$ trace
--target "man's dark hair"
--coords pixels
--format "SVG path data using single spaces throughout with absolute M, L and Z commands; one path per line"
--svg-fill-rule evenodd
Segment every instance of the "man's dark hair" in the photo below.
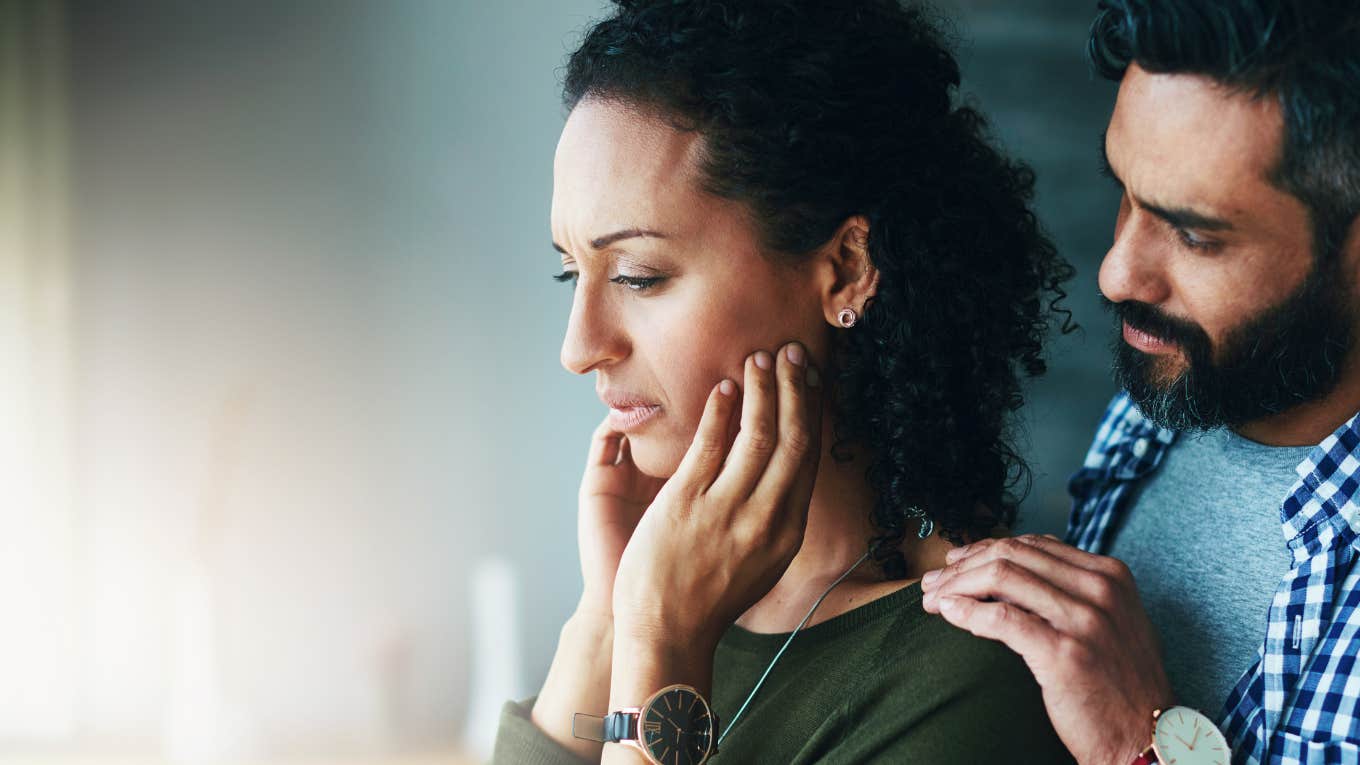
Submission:
M 1278 100 L 1284 120 L 1284 138 L 1279 162 L 1270 181 L 1303 202 L 1312 216 L 1315 252 L 1326 258 L 1339 253 L 1352 222 L 1360 212 L 1360 3 L 1355 0 L 1101 0 L 1088 43 L 1088 53 L 1095 70 L 1109 79 L 1120 80 L 1131 62 L 1150 72 L 1201 74 L 1235 90 Z
M 824 245 L 851 215 L 869 219 L 868 250 L 881 279 L 859 325 L 838 335 L 830 382 L 838 448 L 852 442 L 868 448 L 867 479 L 877 493 L 870 550 L 888 578 L 904 578 L 908 567 L 897 547 L 925 516 L 952 539 L 985 536 L 995 525 L 1010 525 L 1029 473 L 1008 437 L 1009 416 L 1022 402 L 1022 378 L 1043 373 L 1042 347 L 1062 282 L 1072 274 L 1031 213 L 1033 177 L 1029 169 L 1004 157 L 987 139 L 985 121 L 975 110 L 955 103 L 959 67 L 927 13 L 891 0 L 840 1 L 810 0 L 617 0 L 615 14 L 593 25 L 568 61 L 563 96 L 569 110 L 586 98 L 610 99 L 654 109 L 680 129 L 702 134 L 701 180 L 705 191 L 746 205 L 771 256 L 794 260 Z M 849 450 L 832 448 L 837 459 L 849 458 Z

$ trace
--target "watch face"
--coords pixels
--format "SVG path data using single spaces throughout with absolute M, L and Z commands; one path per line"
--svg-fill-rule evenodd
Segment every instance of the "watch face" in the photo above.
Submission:
M 1154 747 L 1161 765 L 1229 765 L 1231 752 L 1224 737 L 1213 722 L 1201 713 L 1186 707 L 1176 706 L 1161 712 L 1156 721 L 1154 732 Z
M 657 693 L 649 704 L 643 709 L 639 719 L 639 741 L 656 761 L 665 765 L 695 765 L 703 761 L 711 747 L 714 726 L 710 710 L 701 696 L 687 686 L 672 686 Z

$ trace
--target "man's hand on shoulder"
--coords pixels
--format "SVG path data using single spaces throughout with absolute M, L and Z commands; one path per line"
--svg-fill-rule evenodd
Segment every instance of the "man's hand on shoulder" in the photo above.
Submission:
M 1049 536 L 1028 536 L 986 540 L 950 551 L 946 568 L 927 573 L 922 582 L 925 609 L 976 635 L 1003 642 L 1025 660 L 1041 688 L 1047 712 L 1063 742 L 1082 765 L 1128 765 L 1151 740 L 1152 711 L 1173 705 L 1173 695 L 1164 671 L 1156 633 L 1144 611 L 1128 567 L 1117 559 L 1086 553 Z

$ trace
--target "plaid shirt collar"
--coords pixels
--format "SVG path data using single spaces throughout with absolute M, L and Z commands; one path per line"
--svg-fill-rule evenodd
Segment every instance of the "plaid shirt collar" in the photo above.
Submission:
M 1355 565 L 1360 537 L 1360 417 L 1359 413 L 1312 450 L 1297 468 L 1299 478 L 1281 504 L 1282 537 L 1293 557 L 1293 567 L 1281 581 L 1269 612 L 1267 635 L 1254 664 L 1243 675 L 1225 703 L 1221 724 L 1234 747 L 1234 762 L 1284 764 L 1315 762 L 1360 763 L 1360 668 L 1355 657 L 1360 649 L 1360 572 Z M 1068 489 L 1074 499 L 1067 541 L 1087 551 L 1101 553 L 1107 548 L 1118 517 L 1131 504 L 1132 488 L 1157 469 L 1177 434 L 1148 422 L 1126 394 L 1121 393 L 1110 403 L 1081 469 L 1072 477 Z

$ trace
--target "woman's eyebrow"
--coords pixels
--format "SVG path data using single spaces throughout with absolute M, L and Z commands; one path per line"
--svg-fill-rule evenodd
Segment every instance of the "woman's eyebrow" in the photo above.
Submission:
M 630 228 L 604 235 L 591 240 L 590 245 L 592 249 L 599 250 L 619 241 L 632 238 L 646 237 L 653 238 L 668 238 L 665 233 L 648 229 Z M 561 254 L 568 254 L 564 247 L 554 241 L 551 246 Z

